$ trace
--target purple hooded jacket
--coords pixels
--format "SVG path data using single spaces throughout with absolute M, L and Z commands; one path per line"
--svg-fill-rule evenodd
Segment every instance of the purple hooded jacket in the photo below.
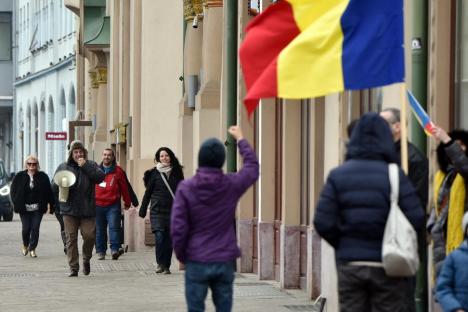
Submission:
M 235 212 L 238 201 L 245 191 L 259 178 L 259 164 L 255 153 L 246 140 L 242 139 L 238 143 L 239 150 L 244 162 L 243 168 L 235 174 L 224 174 L 222 169 L 207 167 L 200 167 L 193 178 L 182 181 L 178 187 L 172 209 L 171 228 L 173 247 L 178 260 L 182 262 L 193 261 L 207 263 L 232 261 L 240 256 L 240 250 L 238 246 L 235 231 Z

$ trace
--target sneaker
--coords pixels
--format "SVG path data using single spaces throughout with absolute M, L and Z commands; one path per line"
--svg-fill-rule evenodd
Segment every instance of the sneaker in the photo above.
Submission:
M 89 275 L 90 273 L 90 262 L 83 262 L 83 274 L 85 275 Z
M 35 250 L 30 250 L 29 254 L 30 252 L 30 257 L 35 258 L 37 258 L 37 253 L 36 255 Z
M 159 265 L 158 264 L 156 271 L 154 271 L 158 274 L 163 273 L 165 271 L 163 267 Z
M 98 260 L 105 260 L 105 255 L 107 254 L 103 253 L 98 253 Z
M 78 271 L 74 270 L 70 271 L 70 272 L 68 276 L 69 277 L 77 277 L 78 275 Z
M 123 248 L 119 248 L 118 252 L 119 254 L 119 256 L 124 254 L 125 252 Z
M 28 246 L 23 245 L 22 248 L 22 253 L 25 257 L 28 253 Z
M 114 251 L 116 252 L 112 252 L 112 260 L 118 260 L 119 256 L 120 258 L 121 253 L 118 251 Z
M 163 273 L 164 274 L 171 274 L 171 270 L 170 272 L 169 268 L 166 268 Z

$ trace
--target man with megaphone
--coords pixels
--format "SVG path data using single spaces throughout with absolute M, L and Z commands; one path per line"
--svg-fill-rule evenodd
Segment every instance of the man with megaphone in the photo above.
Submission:
M 96 214 L 95 199 L 95 185 L 101 183 L 105 177 L 104 173 L 95 162 L 87 159 L 87 151 L 81 141 L 73 141 L 70 145 L 69 152 L 69 156 L 67 161 L 59 165 L 54 176 L 53 190 L 58 201 L 58 206 L 64 222 L 67 245 L 67 254 L 70 271 L 69 277 L 74 277 L 78 276 L 79 267 L 78 238 L 78 230 L 80 229 L 83 240 L 83 275 L 89 275 L 90 271 L 90 261 L 95 243 L 96 227 L 95 218 Z

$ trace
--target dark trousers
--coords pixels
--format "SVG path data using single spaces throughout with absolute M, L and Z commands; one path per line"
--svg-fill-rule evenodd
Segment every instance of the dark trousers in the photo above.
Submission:
M 95 218 L 83 218 L 65 215 L 63 217 L 65 228 L 66 235 L 67 239 L 67 254 L 69 266 L 72 271 L 78 271 L 79 269 L 78 235 L 78 230 L 80 229 L 83 241 L 82 251 L 83 253 L 83 262 L 89 262 L 92 256 L 92 252 L 94 247 L 95 242 L 96 228 Z
M 171 264 L 172 254 L 172 243 L 169 231 L 159 230 L 154 231 L 155 239 L 155 250 L 156 260 L 157 264 L 164 268 L 169 269 Z
M 28 247 L 29 250 L 35 250 L 38 244 L 40 228 L 40 226 L 43 215 L 39 210 L 31 212 L 25 212 L 20 214 L 20 218 L 22 223 L 22 235 L 23 245 Z
M 64 246 L 65 249 L 63 250 L 66 250 L 66 237 L 64 225 L 63 216 L 59 213 L 61 212 L 57 212 L 56 211 L 55 216 L 58 221 L 60 225 L 61 236 Z
M 411 291 L 409 283 L 410 278 L 396 278 L 388 277 L 382 267 L 358 266 L 343 264 L 337 265 L 338 273 L 340 312 L 406 312 L 408 308 L 408 292 Z
M 212 293 L 212 299 L 217 312 L 230 312 L 232 308 L 232 301 L 235 266 L 234 261 L 228 261 L 230 262 L 210 263 L 188 262 L 185 265 L 185 295 L 188 308 L 188 312 L 198 312 L 205 311 L 205 301 L 207 293 L 209 287 Z

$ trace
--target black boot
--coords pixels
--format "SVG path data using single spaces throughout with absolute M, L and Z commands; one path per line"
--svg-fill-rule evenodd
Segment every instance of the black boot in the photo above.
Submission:
M 88 261 L 84 261 L 83 264 L 83 274 L 85 275 L 89 275 L 90 273 L 90 262 Z

